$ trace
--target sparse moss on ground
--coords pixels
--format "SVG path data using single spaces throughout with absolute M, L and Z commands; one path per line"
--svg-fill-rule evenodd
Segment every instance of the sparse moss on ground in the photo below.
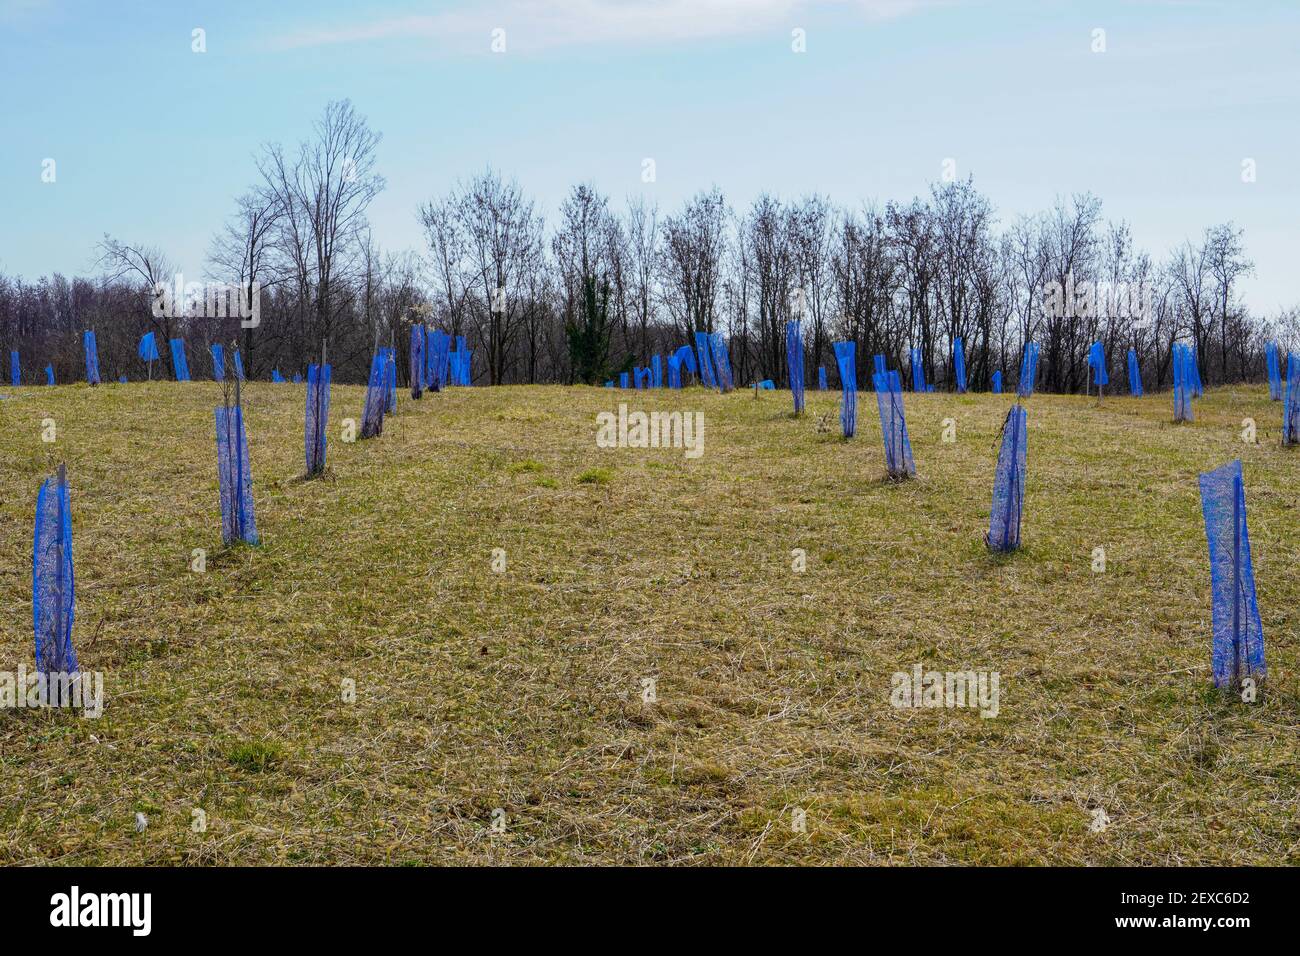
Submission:
M 13 864 L 810 863 L 1300 863 L 1295 817 L 1300 782 L 1296 551 L 1300 452 L 1277 446 L 1280 410 L 1261 387 L 1216 389 L 1196 404 L 1196 423 L 1174 426 L 1170 396 L 1095 399 L 1038 395 L 1030 399 L 1025 551 L 1005 560 L 984 550 L 997 436 L 1011 396 L 905 395 L 918 480 L 888 484 L 874 406 L 860 403 L 857 438 L 838 440 L 837 395 L 810 391 L 806 416 L 791 418 L 788 393 L 621 392 L 563 387 L 470 388 L 400 402 L 379 440 L 344 445 L 338 423 L 361 415 L 362 387 L 334 387 L 328 481 L 301 482 L 303 386 L 252 383 L 244 389 L 260 548 L 221 549 L 212 415 L 220 386 L 201 382 L 0 389 L 0 671 L 31 665 L 31 534 L 38 482 L 63 459 L 71 482 L 78 595 L 76 641 L 83 668 L 105 672 L 104 717 L 0 710 L 0 862 Z M 1195 475 L 1241 456 L 1270 677 L 1258 704 L 1247 705 L 1209 690 L 1209 571 Z M 705 452 L 596 448 L 595 416 L 623 401 L 644 409 L 703 411 Z M 891 709 L 891 675 L 920 663 L 935 670 L 998 670 L 1001 712 Z M 1260 445 L 1240 442 L 1246 416 L 1258 421 Z M 45 417 L 58 423 L 58 443 L 40 442 Z M 207 549 L 206 573 L 189 571 L 194 548 Z M 947 417 L 957 419 L 957 443 L 940 441 Z M 1107 571 L 1092 572 L 1095 547 L 1106 548 Z M 1088 829 L 1098 807 L 1110 821 L 1103 833 Z M 807 571 L 792 572 L 793 549 L 806 551 Z M 505 811 L 506 833 L 491 834 L 494 810 Z M 493 548 L 507 552 L 506 572 L 493 572 Z M 196 807 L 206 811 L 206 833 L 190 829 Z M 791 828 L 795 809 L 806 811 L 806 833 Z M 143 834 L 131 825 L 137 808 L 150 818 Z

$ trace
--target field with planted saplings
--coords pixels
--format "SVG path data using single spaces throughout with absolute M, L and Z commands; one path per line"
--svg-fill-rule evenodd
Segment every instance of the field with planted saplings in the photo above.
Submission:
M 260 545 L 222 548 L 213 422 L 219 384 L 167 382 L 0 390 L 0 671 L 32 665 L 32 536 L 37 488 L 61 461 L 68 465 L 77 594 L 74 640 L 83 670 L 104 673 L 104 711 L 97 720 L 54 709 L 0 708 L 0 862 L 72 864 L 773 863 L 1195 864 L 1300 862 L 1296 547 L 1300 451 L 1279 446 L 1280 407 L 1262 386 L 1208 389 L 1192 423 L 1174 424 L 1169 393 L 1138 398 L 1030 397 L 1023 549 L 995 556 L 984 547 L 1000 428 L 1014 395 L 904 395 L 917 479 L 888 482 L 874 395 L 859 393 L 857 437 L 840 437 L 838 392 L 809 391 L 806 416 L 793 418 L 789 392 L 629 391 L 559 386 L 456 389 L 400 402 L 377 440 L 342 442 L 342 419 L 362 419 L 363 387 L 334 385 L 326 476 L 303 481 L 303 385 L 251 383 L 242 389 Z M 1240 457 L 1269 673 L 1254 704 L 1211 688 L 1210 576 L 1196 474 Z M 597 414 L 635 409 L 702 412 L 704 451 L 596 447 Z M 997 673 L 997 713 L 891 706 L 893 674 L 925 670 Z M 1242 441 L 1243 418 L 1258 422 L 1257 444 Z

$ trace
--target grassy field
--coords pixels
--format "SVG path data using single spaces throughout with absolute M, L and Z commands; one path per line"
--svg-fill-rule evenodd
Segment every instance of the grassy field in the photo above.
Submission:
M 97 864 L 826 863 L 1300 863 L 1296 550 L 1300 453 L 1279 447 L 1280 408 L 1261 387 L 1214 390 L 1196 404 L 1196 423 L 1174 426 L 1170 396 L 1094 398 L 1037 395 L 1030 399 L 1025 550 L 999 559 L 982 547 L 1006 395 L 905 396 L 918 480 L 887 483 L 874 395 L 860 395 L 858 437 L 839 438 L 838 393 L 810 393 L 808 415 L 792 418 L 788 393 L 627 392 L 563 387 L 472 388 L 400 403 L 379 440 L 342 444 L 339 421 L 361 416 L 362 388 L 334 388 L 328 476 L 303 482 L 303 386 L 252 384 L 244 392 L 261 547 L 221 549 L 211 383 L 0 388 L 0 671 L 32 664 L 31 529 L 38 483 L 61 459 L 69 465 L 78 592 L 76 642 L 83 669 L 105 673 L 106 710 L 99 720 L 54 711 L 0 710 L 0 862 Z M 1210 689 L 1209 574 L 1196 475 L 1241 456 L 1270 677 L 1254 705 Z M 594 416 L 624 400 L 634 408 L 703 411 L 705 452 L 596 448 Z M 1000 713 L 890 707 L 891 674 L 913 668 L 1000 672 Z M 1245 416 L 1259 422 L 1258 445 L 1240 439 Z M 192 549 L 207 548 L 206 572 L 190 571 Z M 40 441 L 44 418 L 56 420 L 57 442 Z M 792 571 L 792 549 L 806 550 L 807 571 Z M 955 420 L 956 442 L 941 441 L 943 419 Z M 1106 549 L 1105 573 L 1091 569 L 1095 547 Z M 206 812 L 206 833 L 192 829 L 193 809 Z M 492 571 L 495 548 L 505 549 L 506 571 Z M 806 833 L 791 826 L 796 809 L 806 810 Z M 1110 826 L 1090 829 L 1098 808 Z

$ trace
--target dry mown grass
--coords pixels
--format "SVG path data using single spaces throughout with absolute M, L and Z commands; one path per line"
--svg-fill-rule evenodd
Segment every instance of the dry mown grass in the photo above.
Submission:
M 1005 560 L 983 550 L 996 442 L 1009 396 L 905 396 L 919 480 L 887 483 L 873 395 L 860 395 L 859 437 L 847 443 L 816 428 L 838 396 L 811 392 L 807 417 L 791 418 L 788 394 L 622 393 L 586 388 L 472 388 L 413 402 L 404 393 L 380 440 L 342 445 L 338 420 L 361 415 L 362 389 L 335 387 L 327 479 L 301 482 L 303 386 L 254 384 L 245 390 L 261 548 L 220 550 L 211 383 L 9 389 L 0 411 L 0 671 L 31 663 L 31 527 L 38 481 L 62 458 L 70 469 L 79 596 L 76 638 L 84 669 L 105 671 L 107 708 L 101 720 L 25 710 L 0 712 L 0 861 L 75 863 L 1218 863 L 1298 862 L 1297 821 L 1296 454 L 1277 446 L 1278 409 L 1260 388 L 1219 389 L 1197 403 L 1195 425 L 1173 426 L 1168 394 L 1141 399 L 1035 396 L 1030 402 L 1026 550 Z M 1209 577 L 1195 474 L 1242 456 L 1271 682 L 1254 706 L 1209 690 Z M 623 399 L 636 408 L 701 409 L 706 420 L 704 457 L 687 461 L 681 451 L 596 449 L 594 416 Z M 968 710 L 893 710 L 888 701 L 891 673 L 914 665 L 1001 672 L 1000 716 L 987 721 Z M 1237 431 L 1248 414 L 1261 423 L 1259 446 L 1243 445 Z M 206 574 L 187 570 L 194 547 L 210 549 Z M 44 417 L 57 419 L 58 444 L 39 442 Z M 641 704 L 641 679 L 657 680 L 658 704 Z M 807 834 L 791 832 L 792 808 L 807 809 Z M 807 549 L 808 572 L 791 572 L 791 549 Z M 1097 806 L 1112 822 L 1103 834 L 1087 827 Z M 957 443 L 939 441 L 945 417 L 957 420 Z M 507 550 L 507 572 L 491 572 L 492 548 Z M 1108 571 L 1091 572 L 1095 546 L 1107 548 Z M 190 830 L 192 808 L 207 811 L 207 833 Z M 507 812 L 506 834 L 489 832 L 495 807 Z M 341 701 L 343 679 L 356 680 L 357 702 Z M 144 834 L 131 828 L 135 810 L 151 819 Z

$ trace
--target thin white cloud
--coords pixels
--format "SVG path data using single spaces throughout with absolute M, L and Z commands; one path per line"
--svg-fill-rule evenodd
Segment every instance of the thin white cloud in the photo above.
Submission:
M 748 35 L 784 26 L 798 26 L 798 16 L 815 8 L 833 6 L 851 9 L 872 20 L 904 15 L 924 6 L 933 5 L 934 0 L 490 0 L 435 14 L 383 17 L 332 26 L 306 28 L 275 38 L 273 48 L 288 49 L 400 39 L 417 40 L 455 49 L 486 49 L 492 29 L 505 29 L 508 49 L 532 50 L 563 46 L 644 43 L 698 40 Z

